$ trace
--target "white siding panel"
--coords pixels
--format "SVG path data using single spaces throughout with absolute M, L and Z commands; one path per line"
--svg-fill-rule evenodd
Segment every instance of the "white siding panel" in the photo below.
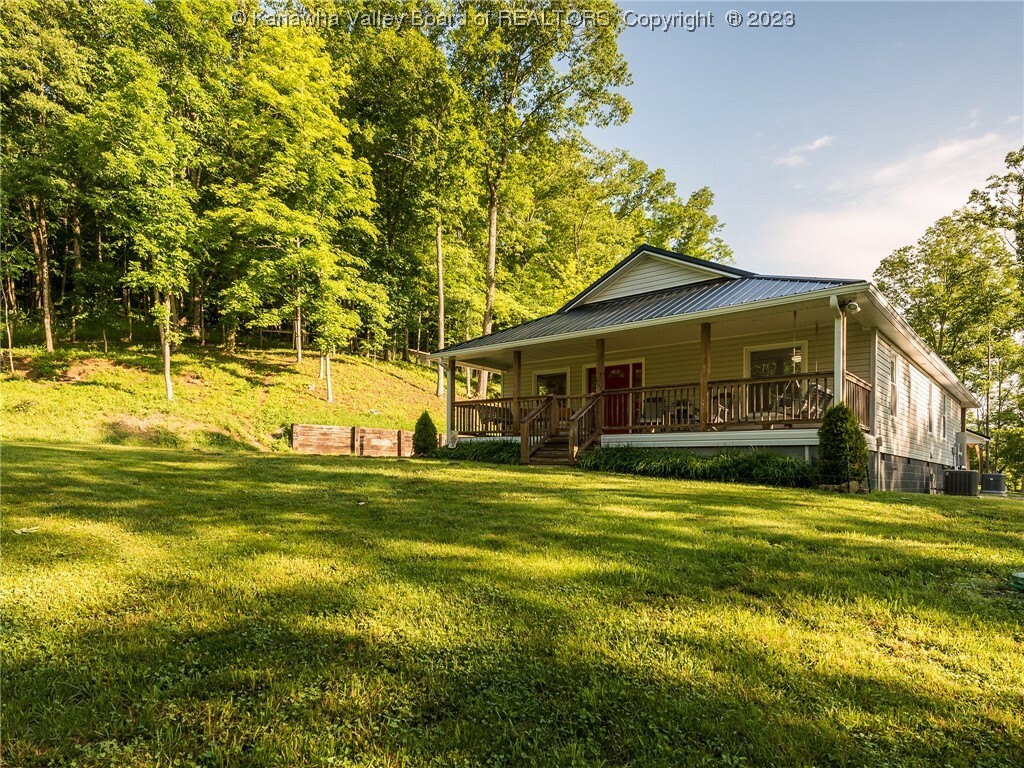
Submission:
M 954 416 L 955 400 L 948 392 L 945 397 L 946 411 L 945 425 L 942 418 L 943 391 L 940 385 L 915 366 L 886 339 L 879 335 L 877 343 L 877 360 L 875 388 L 877 401 L 875 428 L 881 452 L 896 456 L 951 465 L 957 423 Z M 896 414 L 890 412 L 890 361 L 894 357 L 897 361 L 897 383 L 898 395 Z M 932 412 L 932 429 L 929 431 L 929 407 Z
M 648 256 L 639 259 L 631 266 L 613 278 L 584 303 L 591 303 L 701 282 L 720 277 L 715 274 L 686 264 L 669 262 L 659 257 Z
M 847 323 L 847 332 L 846 368 L 851 373 L 865 380 L 870 382 L 871 370 L 871 353 L 872 333 L 871 329 L 865 329 L 854 323 Z

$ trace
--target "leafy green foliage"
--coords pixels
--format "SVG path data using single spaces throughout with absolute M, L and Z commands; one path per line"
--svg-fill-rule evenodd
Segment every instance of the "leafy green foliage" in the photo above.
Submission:
M 973 190 L 970 196 L 970 203 L 976 216 L 986 225 L 1002 232 L 1006 243 L 1014 252 L 1019 263 L 1024 267 L 1024 146 L 1008 153 L 1005 158 L 1006 171 L 1002 174 L 994 174 L 988 178 L 988 183 L 983 190 Z M 1024 272 L 1022 272 L 1022 287 L 1024 287 Z
M 582 469 L 633 474 L 653 477 L 747 483 L 783 487 L 812 487 L 816 482 L 816 474 L 812 466 L 803 460 L 782 456 L 766 451 L 731 451 L 709 456 L 673 449 L 652 449 L 629 446 L 611 446 L 599 448 L 580 457 L 576 465 Z
M 521 453 L 519 443 L 511 441 L 489 440 L 462 440 L 453 446 L 443 446 L 432 454 L 436 458 L 449 460 L 483 462 L 495 464 L 516 465 L 520 463 Z
M 1024 318 L 1015 262 L 998 234 L 963 210 L 937 221 L 915 245 L 898 249 L 881 262 L 874 276 L 879 287 L 914 328 L 963 380 L 977 383 L 985 368 L 988 344 L 1011 336 L 1021 328 Z
M 818 432 L 819 441 L 817 469 L 822 483 L 841 484 L 850 481 L 863 482 L 867 476 L 869 456 L 866 439 L 853 410 L 842 402 L 827 409 Z
M 476 335 L 482 324 L 505 326 L 548 312 L 591 282 L 642 240 L 681 248 L 694 255 L 728 258 L 709 189 L 681 197 L 665 173 L 622 151 L 601 152 L 581 139 L 582 126 L 623 121 L 630 110 L 620 91 L 630 78 L 617 44 L 620 19 L 611 2 L 556 2 L 544 24 L 514 22 L 515 3 L 451 3 L 450 11 L 490 22 L 450 27 L 233 25 L 231 12 L 264 7 L 232 0 L 89 3 L 78 0 L 13 2 L 0 19 L 4 111 L 2 208 L 3 274 L 12 278 L 4 297 L 15 328 L 41 330 L 44 342 L 92 340 L 123 327 L 128 341 L 152 338 L 139 321 L 155 319 L 166 357 L 185 338 L 206 339 L 217 325 L 228 347 L 249 329 L 292 330 L 321 352 L 356 351 L 386 355 Z M 612 23 L 578 23 L 600 15 Z M 49 297 L 59 283 L 59 302 Z
M 423 456 L 428 456 L 434 453 L 438 448 L 438 430 L 429 412 L 424 410 L 416 422 L 413 440 L 413 449 L 416 455 Z

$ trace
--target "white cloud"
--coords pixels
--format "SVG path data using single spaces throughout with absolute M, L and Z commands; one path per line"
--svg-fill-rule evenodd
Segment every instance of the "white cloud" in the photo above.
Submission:
M 790 149 L 788 153 L 776 159 L 776 164 L 791 167 L 798 167 L 806 164 L 807 160 L 806 155 L 828 146 L 834 141 L 834 137 L 828 135 L 824 135 L 806 144 Z
M 898 247 L 914 243 L 935 220 L 965 205 L 971 189 L 982 186 L 988 176 L 1001 170 L 1006 152 L 1020 144 L 1019 135 L 991 132 L 976 137 L 946 141 L 913 149 L 894 162 L 867 168 L 862 166 L 828 183 L 822 200 L 835 202 L 823 209 L 776 218 L 762 240 L 757 269 L 773 272 L 869 278 L 880 260 Z

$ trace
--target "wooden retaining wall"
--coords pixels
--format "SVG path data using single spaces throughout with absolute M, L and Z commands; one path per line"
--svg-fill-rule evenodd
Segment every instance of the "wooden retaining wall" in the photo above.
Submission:
M 291 435 L 291 443 L 293 450 L 304 453 L 365 456 L 376 457 L 408 457 L 413 455 L 413 432 L 409 430 L 399 430 L 358 427 L 300 424 L 292 424 Z

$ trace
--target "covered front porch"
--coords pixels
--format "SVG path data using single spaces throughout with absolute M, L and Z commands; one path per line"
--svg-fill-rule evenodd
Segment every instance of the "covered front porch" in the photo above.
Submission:
M 462 438 L 519 439 L 524 463 L 573 463 L 578 455 L 598 445 L 628 442 L 641 445 L 714 446 L 816 443 L 815 433 L 829 405 L 845 401 L 853 410 L 865 432 L 872 429 L 873 344 L 870 330 L 857 325 L 848 332 L 845 312 L 825 300 L 768 311 L 732 315 L 698 322 L 682 320 L 653 327 L 595 334 L 590 338 L 561 339 L 457 359 L 447 358 L 449 381 L 448 424 L 449 441 Z M 501 375 L 501 397 L 457 401 L 454 396 L 455 365 L 475 365 Z

